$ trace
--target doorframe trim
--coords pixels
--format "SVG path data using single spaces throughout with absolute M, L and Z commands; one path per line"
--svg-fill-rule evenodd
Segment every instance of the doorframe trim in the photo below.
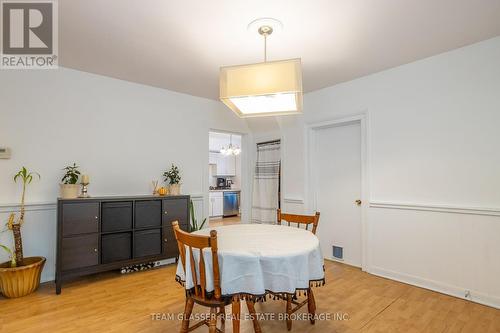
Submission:
M 316 123 L 306 124 L 306 168 L 305 172 L 306 186 L 306 206 L 309 211 L 316 211 L 317 207 L 317 194 L 314 182 L 315 176 L 316 164 L 313 158 L 313 149 L 315 141 L 315 135 L 317 130 L 328 128 L 343 126 L 356 123 L 360 123 L 361 139 L 361 198 L 362 202 L 361 211 L 361 269 L 364 271 L 369 271 L 370 263 L 369 244 L 367 216 L 370 199 L 370 191 L 369 187 L 370 181 L 369 163 L 370 159 L 370 130 L 369 113 L 367 110 L 351 116 L 340 118 L 336 118 Z

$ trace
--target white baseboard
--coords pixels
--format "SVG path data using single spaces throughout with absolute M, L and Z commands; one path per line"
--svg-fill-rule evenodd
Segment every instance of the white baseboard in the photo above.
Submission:
M 341 263 L 356 268 L 363 269 L 360 266 L 345 260 L 341 259 L 339 259 L 331 257 L 324 257 L 324 259 L 329 261 Z
M 470 298 L 465 298 L 465 288 L 461 288 L 436 281 L 422 278 L 381 268 L 373 266 L 369 268 L 368 273 L 393 280 L 438 292 L 491 307 L 498 309 L 500 309 L 500 298 L 471 290 L 470 291 Z
M 161 260 L 158 262 L 158 266 L 168 265 L 170 264 L 174 264 L 175 262 L 175 258 L 172 258 L 168 259 Z

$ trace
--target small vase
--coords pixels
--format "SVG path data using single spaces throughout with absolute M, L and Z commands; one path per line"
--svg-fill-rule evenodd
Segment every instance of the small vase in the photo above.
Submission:
M 180 184 L 173 184 L 169 185 L 169 191 L 170 195 L 180 195 Z
M 79 184 L 60 184 L 60 194 L 61 198 L 66 199 L 70 199 L 77 198 L 79 194 L 80 186 Z

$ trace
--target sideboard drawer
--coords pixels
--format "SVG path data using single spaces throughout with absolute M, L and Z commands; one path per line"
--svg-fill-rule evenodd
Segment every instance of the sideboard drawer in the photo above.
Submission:
M 161 254 L 162 250 L 161 229 L 154 229 L 148 230 L 136 231 L 134 237 L 134 257 L 136 258 Z
M 99 224 L 99 202 L 87 202 L 85 203 L 64 203 L 62 206 L 62 232 L 64 237 L 74 235 L 89 233 L 97 233 Z
M 154 227 L 161 227 L 162 215 L 161 200 L 145 200 L 143 201 L 135 201 L 135 228 Z
M 91 234 L 87 235 L 63 238 L 62 243 L 62 269 L 63 271 L 97 265 L 99 264 L 99 253 L 98 249 L 99 239 L 99 234 Z
M 130 232 L 126 232 L 124 233 L 119 233 L 103 235 L 102 238 L 102 257 L 101 259 L 103 264 L 108 263 L 130 259 L 131 259 L 132 245 L 132 237 Z
M 108 232 L 124 230 L 128 230 L 132 229 L 132 202 L 126 201 L 128 202 L 102 202 L 102 232 Z

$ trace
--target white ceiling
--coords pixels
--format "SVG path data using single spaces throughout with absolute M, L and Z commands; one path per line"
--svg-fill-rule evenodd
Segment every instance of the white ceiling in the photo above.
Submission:
M 301 57 L 303 65 L 303 82 L 305 91 L 311 91 L 423 58 L 489 38 L 500 35 L 500 0 L 245 0 L 150 0 L 146 1 L 118 0 L 59 0 L 60 62 L 62 66 L 214 99 L 218 99 L 218 71 L 220 66 L 260 62 L 263 55 L 261 37 L 246 30 L 247 24 L 257 17 L 273 17 L 283 21 L 284 29 L 279 35 L 270 36 L 268 46 L 269 60 Z

